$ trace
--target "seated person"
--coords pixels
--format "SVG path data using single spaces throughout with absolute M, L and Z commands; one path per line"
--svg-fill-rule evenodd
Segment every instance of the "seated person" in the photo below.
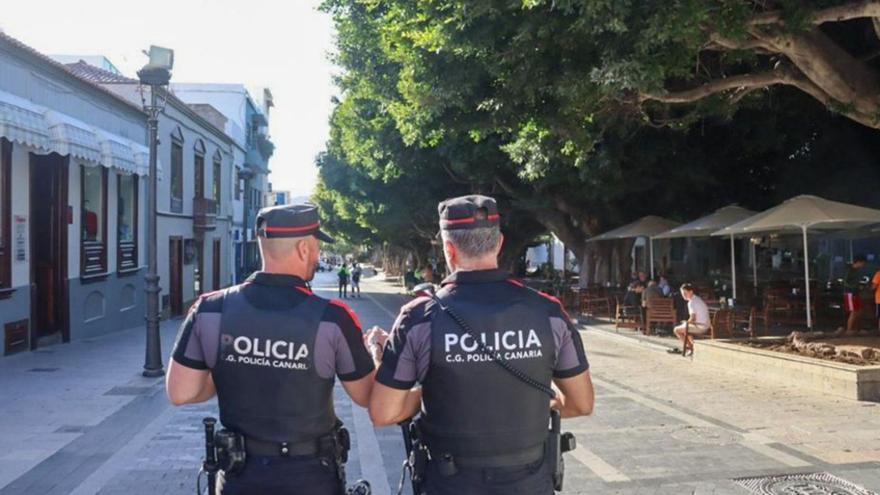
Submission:
M 658 282 L 658 286 L 662 292 L 662 296 L 666 297 L 670 296 L 672 292 L 672 288 L 671 287 L 668 280 L 665 275 L 661 275 Z
M 647 287 L 641 292 L 641 304 L 642 326 L 646 328 L 647 320 L 647 310 L 651 299 L 664 297 L 662 292 L 658 284 L 658 279 L 655 278 L 648 281 Z
M 674 333 L 682 342 L 683 348 L 686 349 L 693 346 L 692 337 L 685 340 L 685 334 L 686 328 L 690 335 L 705 335 L 710 330 L 710 317 L 708 307 L 704 301 L 695 293 L 694 287 L 691 284 L 687 283 L 681 286 L 680 291 L 683 299 L 687 301 L 689 319 L 674 328 Z M 669 353 L 680 353 L 680 350 L 670 350 Z
M 634 306 L 639 307 L 641 304 L 641 295 L 647 284 L 647 274 L 644 272 L 638 272 L 638 278 L 631 281 L 627 289 L 623 302 L 624 306 Z

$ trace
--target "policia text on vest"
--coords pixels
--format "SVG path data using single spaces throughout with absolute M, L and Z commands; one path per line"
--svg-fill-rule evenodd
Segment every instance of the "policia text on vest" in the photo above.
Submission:
M 338 302 L 325 300 L 314 295 L 300 277 L 258 271 L 243 284 L 204 296 L 198 301 L 182 326 L 175 348 L 169 374 L 179 365 L 184 372 L 204 373 L 210 386 L 215 387 L 223 427 L 207 439 L 205 473 L 216 473 L 217 482 L 208 484 L 225 495 L 257 493 L 336 495 L 346 493 L 344 468 L 349 448 L 348 434 L 337 418 L 333 406 L 334 381 L 339 378 L 348 391 L 350 384 L 373 379 L 374 363 L 363 343 L 363 331 L 350 309 Z M 360 405 L 367 405 L 369 387 L 366 393 L 351 395 Z M 368 494 L 368 483 L 353 486 L 351 493 Z M 207 400 L 211 395 L 196 396 L 190 400 Z
M 495 363 L 526 386 L 544 393 L 552 400 L 558 399 L 556 391 L 525 374 L 510 363 L 510 359 L 519 359 L 523 357 L 523 351 L 518 352 L 514 350 L 526 348 L 531 344 L 538 348 L 530 352 L 526 350 L 526 357 L 541 357 L 541 344 L 534 330 L 530 330 L 528 338 L 524 341 L 523 332 L 508 331 L 494 334 L 494 346 L 490 338 L 487 344 L 486 332 L 477 336 L 467 322 L 448 304 L 444 304 L 436 295 L 436 288 L 430 284 L 422 284 L 416 288 L 419 293 L 429 297 L 437 304 L 441 311 L 449 315 L 463 333 L 449 333 L 445 334 L 447 362 L 462 362 L 460 355 L 450 354 L 452 343 L 462 342 L 468 339 L 472 344 L 468 347 L 462 345 L 463 350 L 473 356 L 472 352 L 477 351 L 482 361 L 490 361 Z M 404 463 L 403 476 L 409 473 L 414 494 L 422 494 L 422 485 L 430 453 L 424 440 L 417 421 L 405 420 L 401 425 L 407 457 Z M 561 455 L 577 448 L 574 434 L 561 432 L 561 413 L 551 409 L 548 436 L 545 446 L 545 461 L 553 468 L 553 486 L 555 491 L 562 491 L 564 482 L 564 459 Z M 438 458 L 439 470 L 449 476 L 457 473 L 455 459 L 451 454 L 443 453 Z M 398 488 L 398 495 L 403 493 L 404 479 L 402 476 Z M 517 348 L 515 340 L 518 333 L 519 339 Z M 511 343 L 506 343 L 509 336 Z
M 403 308 L 389 334 L 375 329 L 370 332 L 387 339 L 370 401 L 370 417 L 378 426 L 396 423 L 419 414 L 412 428 L 405 428 L 405 443 L 412 446 L 409 466 L 420 491 L 428 495 L 551 495 L 561 484 L 561 452 L 573 447 L 573 437 L 560 435 L 560 416 L 586 415 L 592 411 L 594 396 L 581 337 L 558 300 L 532 290 L 498 267 L 498 258 L 503 242 L 501 214 L 493 197 L 470 195 L 445 200 L 437 206 L 444 259 L 452 274 L 443 281 L 435 297 L 420 297 Z M 563 395 L 557 398 L 550 384 L 556 385 Z
M 371 405 L 371 415 L 378 426 L 399 419 L 372 409 L 381 394 L 412 389 L 416 383 L 421 384 L 421 415 L 410 424 L 404 423 L 405 445 L 410 446 L 406 468 L 418 493 L 437 494 L 458 493 L 546 495 L 561 487 L 563 468 L 561 453 L 574 448 L 574 436 L 561 434 L 560 415 L 547 406 L 554 394 L 550 381 L 582 376 L 589 368 L 579 335 L 558 302 L 523 286 L 501 269 L 458 271 L 447 279 L 435 297 L 419 297 L 403 309 L 387 340 Z M 577 410 L 568 415 L 585 414 Z

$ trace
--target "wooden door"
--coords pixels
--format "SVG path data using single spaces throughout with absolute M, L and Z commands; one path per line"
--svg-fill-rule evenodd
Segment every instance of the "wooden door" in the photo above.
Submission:
M 177 316 L 183 314 L 182 280 L 183 268 L 183 239 L 180 237 L 169 237 L 169 298 L 170 312 L 171 316 Z
M 31 294 L 32 332 L 31 347 L 35 349 L 43 338 L 49 341 L 59 337 L 64 342 L 69 341 L 68 284 L 67 268 L 68 172 L 68 158 L 56 154 L 44 155 L 30 154 L 30 257 L 32 289 Z
M 212 266 L 213 277 L 212 290 L 216 291 L 221 288 L 221 243 L 220 239 L 213 239 L 213 249 Z

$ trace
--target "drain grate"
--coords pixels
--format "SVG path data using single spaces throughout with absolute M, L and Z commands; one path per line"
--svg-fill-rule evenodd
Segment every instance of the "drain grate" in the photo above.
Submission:
M 131 386 L 118 386 L 114 387 L 103 394 L 105 396 L 135 396 L 147 394 L 151 389 L 153 387 Z
M 815 473 L 754 477 L 733 479 L 734 482 L 758 495 L 877 495 L 876 493 L 865 489 L 845 480 L 828 473 Z
M 63 425 L 52 432 L 54 433 L 83 433 L 87 431 L 91 427 L 83 425 Z
M 37 368 L 32 368 L 27 370 L 28 372 L 32 372 L 49 373 L 58 371 L 61 368 L 53 367 L 39 367 Z

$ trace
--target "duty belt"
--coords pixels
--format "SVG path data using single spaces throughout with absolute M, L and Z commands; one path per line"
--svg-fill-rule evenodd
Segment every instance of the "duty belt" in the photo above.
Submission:
M 270 442 L 247 438 L 245 442 L 245 450 L 249 456 L 272 457 L 305 456 L 317 456 L 321 451 L 321 439 L 293 443 L 287 442 Z
M 515 453 L 485 456 L 470 456 L 452 455 L 453 460 L 458 467 L 467 468 L 492 468 L 522 466 L 535 463 L 542 459 L 545 453 L 545 447 L 542 443 L 541 445 L 527 449 L 523 449 Z
M 470 468 L 488 468 L 522 466 L 534 463 L 543 458 L 545 451 L 545 444 L 543 443 L 530 447 L 519 449 L 515 452 L 498 454 L 474 455 L 467 454 L 454 447 L 454 442 L 427 433 L 421 430 L 425 445 L 430 453 L 432 458 L 451 457 L 459 467 Z

